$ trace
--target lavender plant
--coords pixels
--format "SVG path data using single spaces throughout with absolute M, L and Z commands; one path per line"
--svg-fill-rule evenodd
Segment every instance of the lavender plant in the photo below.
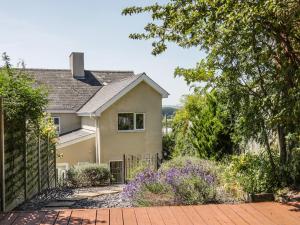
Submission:
M 157 171 L 148 168 L 138 174 L 124 189 L 124 197 L 128 198 L 135 202 L 146 202 L 142 199 L 145 192 L 149 192 L 155 195 L 166 195 L 166 191 L 173 192 L 168 195 L 173 197 L 172 202 L 175 204 L 195 204 L 210 201 L 215 197 L 215 189 L 216 177 L 211 171 L 201 165 L 191 160 L 184 159 L 182 164 L 172 167 L 161 167 L 163 168 Z M 165 188 L 156 188 L 158 187 L 167 187 Z

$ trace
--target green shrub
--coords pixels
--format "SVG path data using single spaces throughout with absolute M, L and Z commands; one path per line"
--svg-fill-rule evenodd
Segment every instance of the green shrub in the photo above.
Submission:
M 254 193 L 273 192 L 278 186 L 278 180 L 276 177 L 275 171 L 273 171 L 268 158 L 265 154 L 253 155 L 255 154 L 243 154 L 238 156 L 234 156 L 223 167 L 224 171 L 222 175 L 222 181 L 224 185 L 225 189 L 231 192 L 240 197 L 244 192 L 253 194 Z M 275 156 L 276 166 L 278 160 Z
M 108 183 L 110 179 L 110 172 L 107 166 L 92 165 L 85 167 L 82 172 L 84 172 L 83 173 L 87 179 L 88 182 L 90 186 L 98 186 L 103 185 Z
M 190 163 L 194 165 L 198 165 L 202 167 L 203 170 L 214 176 L 217 176 L 215 175 L 219 174 L 219 168 L 215 161 L 208 160 L 202 159 L 195 157 L 185 156 L 183 157 L 176 157 L 170 160 L 163 163 L 160 168 L 160 170 L 163 174 L 166 171 L 171 169 L 172 168 L 178 168 L 178 169 L 183 168 L 188 164 L 186 163 Z
M 164 183 L 158 182 L 153 182 L 155 183 L 150 183 L 143 185 L 143 187 L 139 190 L 137 194 L 133 200 L 133 205 L 141 207 L 157 206 L 170 205 L 174 205 L 174 201 L 175 195 L 174 197 L 174 192 L 171 187 L 171 186 Z
M 209 202 L 214 200 L 216 195 L 215 188 L 210 185 L 202 179 L 200 177 L 194 176 L 190 176 L 192 177 L 187 177 L 181 180 L 179 184 L 176 187 L 176 201 L 181 204 L 189 205 L 196 204 L 201 204 Z
M 300 183 L 300 148 L 295 148 L 291 153 L 290 160 L 288 166 L 288 173 L 291 178 L 292 181 L 294 185 L 299 185 Z
M 82 187 L 95 186 L 99 186 L 104 185 L 109 183 L 111 175 L 109 170 L 106 165 L 90 164 L 85 165 L 75 166 L 69 169 L 67 173 L 67 184 L 73 187 Z

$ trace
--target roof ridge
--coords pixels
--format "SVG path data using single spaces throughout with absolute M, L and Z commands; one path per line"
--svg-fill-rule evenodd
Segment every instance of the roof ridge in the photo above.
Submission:
M 141 77 L 140 76 L 144 74 L 133 74 L 132 76 L 123 78 L 121 79 L 119 79 L 114 82 L 109 83 L 103 87 L 111 85 L 121 82 L 122 82 L 129 79 Z
M 93 70 L 85 69 L 85 71 L 95 72 L 99 72 L 116 73 L 133 73 L 134 75 L 134 71 L 128 70 Z M 72 71 L 69 69 L 57 69 L 41 68 L 15 68 L 13 69 L 24 70 L 33 70 L 38 71 L 38 70 L 42 71 L 40 70 L 47 71 Z

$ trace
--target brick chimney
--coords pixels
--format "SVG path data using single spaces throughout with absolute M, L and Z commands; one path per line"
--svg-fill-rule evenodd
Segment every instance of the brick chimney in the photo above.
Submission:
M 72 52 L 70 55 L 70 66 L 71 72 L 74 78 L 79 79 L 83 79 L 85 78 L 84 67 L 84 53 L 78 52 Z

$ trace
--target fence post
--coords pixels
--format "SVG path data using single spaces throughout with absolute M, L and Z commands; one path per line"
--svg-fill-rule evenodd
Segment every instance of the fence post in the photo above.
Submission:
M 124 153 L 123 158 L 123 181 L 125 185 L 126 182 L 126 157 Z
M 38 193 L 42 192 L 41 191 L 41 138 L 40 131 L 39 129 L 38 140 Z
M 48 188 L 50 188 L 50 178 L 49 163 L 49 148 L 50 150 L 49 145 L 49 134 L 47 137 L 47 180 Z
M 54 181 L 55 179 L 54 183 L 55 182 L 54 184 L 56 188 L 57 186 L 57 176 L 56 161 L 56 147 L 55 145 L 53 150 L 54 160 L 54 169 L 53 167 L 54 171 Z
M 4 139 L 4 112 L 3 99 L 4 98 L 0 97 L 0 179 L 1 183 L 0 187 L 1 191 L 0 195 L 1 197 L 1 204 L 0 209 L 1 211 L 5 211 L 5 164 Z
M 156 153 L 156 169 L 160 168 L 159 167 L 159 153 Z

